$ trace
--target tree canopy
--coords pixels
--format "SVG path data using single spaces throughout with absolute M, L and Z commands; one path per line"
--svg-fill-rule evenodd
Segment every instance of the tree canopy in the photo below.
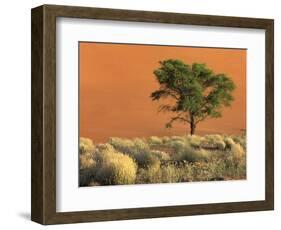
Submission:
M 167 128 L 171 128 L 173 123 L 176 121 L 190 124 L 190 135 L 194 134 L 196 125 L 208 117 L 213 118 L 217 118 L 222 116 L 222 106 L 230 106 L 233 99 L 232 92 L 235 88 L 235 84 L 227 75 L 222 73 L 216 74 L 204 64 L 193 63 L 192 65 L 189 65 L 180 60 L 168 59 L 168 60 L 159 61 L 160 67 L 153 72 L 160 86 L 159 89 L 151 93 L 152 100 L 158 100 L 168 98 L 172 98 L 173 103 L 164 104 L 159 107 L 159 111 L 166 112 L 171 112 L 175 114 L 166 125 Z

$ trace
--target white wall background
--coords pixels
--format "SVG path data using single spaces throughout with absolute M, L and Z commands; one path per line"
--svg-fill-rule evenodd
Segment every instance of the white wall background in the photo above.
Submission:
M 42 1 L 36 0 L 30 1 L 10 0 L 1 2 L 0 11 L 0 42 L 0 136 L 1 150 L 0 171 L 1 186 L 0 193 L 0 229 L 43 229 L 43 226 L 30 222 L 30 89 L 30 9 L 41 4 L 61 4 L 143 10 L 164 11 L 188 13 L 210 14 L 253 17 L 274 18 L 275 24 L 275 118 L 281 117 L 281 109 L 280 105 L 281 91 L 277 86 L 281 83 L 279 76 L 281 72 L 279 63 L 281 50 L 280 44 L 281 36 L 281 19 L 279 1 L 273 0 L 254 1 L 234 0 L 229 1 L 219 0 L 143 0 L 136 1 L 124 0 L 81 0 L 73 1 L 59 0 L 55 1 L 48 0 Z M 103 229 L 144 229 L 148 228 L 171 229 L 179 228 L 200 229 L 226 229 L 230 230 L 262 228 L 277 229 L 280 224 L 281 212 L 281 200 L 279 195 L 281 191 L 280 177 L 281 173 L 281 158 L 279 154 L 281 147 L 280 141 L 281 133 L 281 126 L 280 119 L 275 119 L 275 192 L 276 196 L 275 211 L 200 216 L 142 220 L 119 221 L 109 222 L 51 226 L 50 229 L 90 229 L 94 228 Z

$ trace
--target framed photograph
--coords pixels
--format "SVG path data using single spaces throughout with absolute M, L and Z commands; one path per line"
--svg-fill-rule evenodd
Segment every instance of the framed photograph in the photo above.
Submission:
M 156 12 L 50 5 L 45 5 L 32 9 L 32 204 L 31 219 L 42 224 L 53 224 L 194 215 L 265 210 L 273 210 L 274 206 L 274 49 L 274 21 L 270 19 L 247 18 Z

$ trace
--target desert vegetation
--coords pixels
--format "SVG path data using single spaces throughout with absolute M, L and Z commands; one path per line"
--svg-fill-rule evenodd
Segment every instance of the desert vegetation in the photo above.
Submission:
M 222 111 L 223 107 L 229 107 L 234 99 L 232 93 L 236 86 L 230 77 L 223 73 L 216 74 L 204 64 L 195 63 L 189 64 L 177 59 L 168 59 L 159 62 L 160 66 L 153 72 L 159 85 L 159 89 L 151 93 L 150 97 L 154 101 L 170 98 L 169 103 L 163 104 L 159 107 L 159 112 L 168 112 L 173 114 L 166 126 L 167 128 L 171 128 L 174 122 L 180 122 L 189 125 L 191 135 L 195 134 L 195 131 L 198 123 L 203 121 L 207 118 L 218 118 L 222 116 Z
M 237 180 L 246 179 L 246 140 L 245 135 L 237 136 L 215 135 L 198 136 L 196 135 L 188 135 L 184 136 L 156 137 L 127 139 L 114 137 L 109 139 L 108 143 L 100 144 L 93 144 L 92 140 L 87 138 L 80 138 L 80 149 L 79 153 L 80 163 L 80 186 L 105 185 L 140 184 L 155 183 L 172 183 L 183 182 L 206 181 L 231 180 Z
M 186 136 L 167 136 L 163 137 L 153 136 L 146 138 L 134 138 L 130 139 L 115 137 L 109 138 L 106 144 L 93 144 L 92 140 L 85 138 L 80 138 L 80 186 L 162 183 L 229 180 L 240 180 L 246 178 L 246 136 L 214 134 L 202 136 L 195 135 L 198 124 L 208 118 L 220 118 L 223 114 L 223 108 L 231 106 L 234 99 L 232 94 L 236 86 L 230 77 L 223 73 L 215 73 L 204 64 L 194 63 L 188 64 L 181 60 L 173 59 L 159 61 L 159 67 L 153 71 L 159 88 L 150 93 L 150 100 L 165 102 L 159 106 L 159 112 L 166 112 L 172 115 L 166 124 L 166 128 L 172 128 L 174 122 L 180 122 L 186 125 Z

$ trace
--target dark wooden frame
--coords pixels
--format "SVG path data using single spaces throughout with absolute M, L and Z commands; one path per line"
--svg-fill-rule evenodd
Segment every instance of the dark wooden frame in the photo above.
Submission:
M 274 65 L 274 21 L 270 19 L 263 19 L 216 16 L 171 13 L 136 11 L 67 6 L 45 5 L 32 9 L 32 130 L 32 188 L 31 220 L 43 224 L 52 224 L 99 221 L 178 216 L 190 215 L 223 213 L 268 210 L 274 210 L 274 91 L 274 77 L 273 73 Z M 131 21 L 155 23 L 166 23 L 196 25 L 230 27 L 265 29 L 266 33 L 266 70 L 265 74 L 266 78 L 266 159 L 265 163 L 266 171 L 266 182 L 265 193 L 266 199 L 262 201 L 223 203 L 142 208 L 94 211 L 64 212 L 60 213 L 56 212 L 56 21 L 56 17 L 64 17 Z

